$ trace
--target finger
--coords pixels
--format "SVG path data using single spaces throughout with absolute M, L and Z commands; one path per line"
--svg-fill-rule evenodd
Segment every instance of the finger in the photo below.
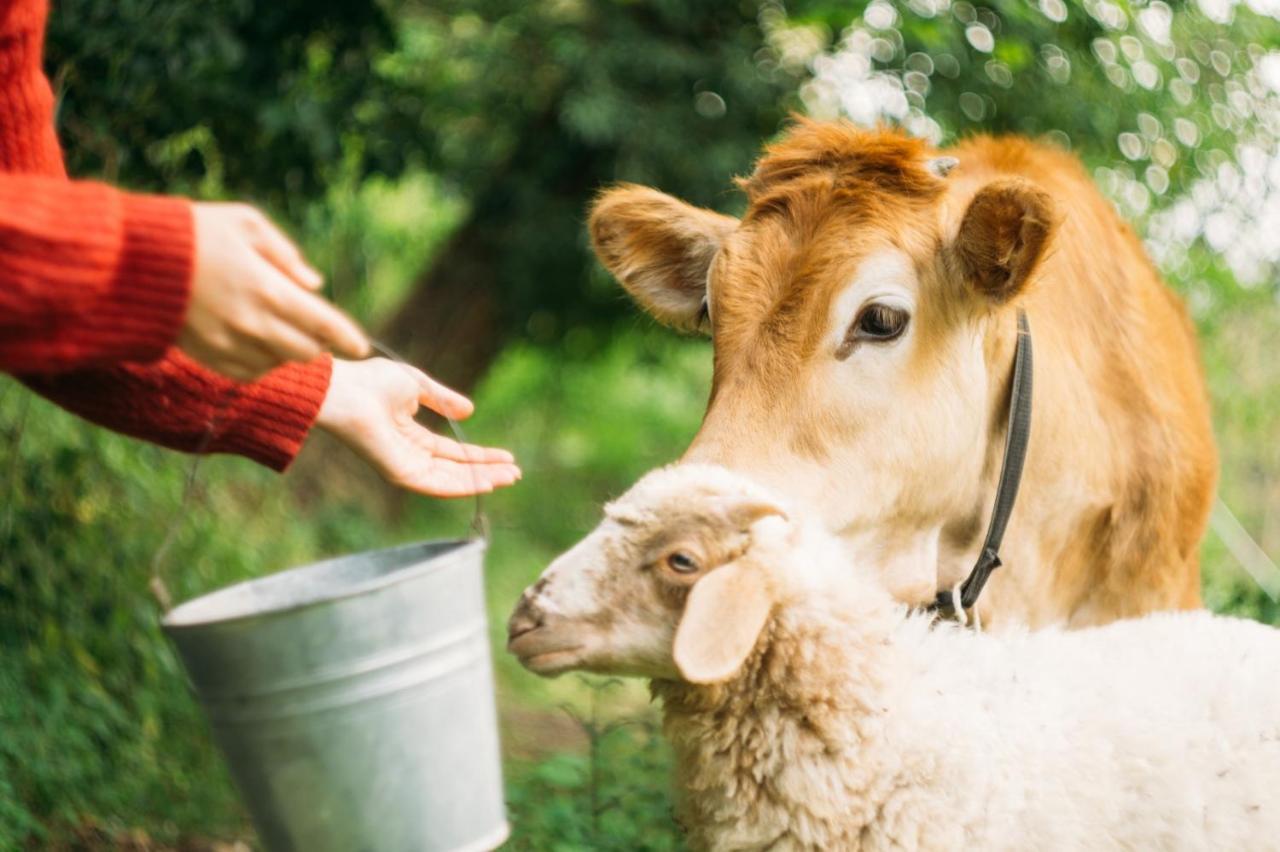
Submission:
M 216 372 L 241 384 L 251 383 L 259 379 L 268 372 L 270 368 L 259 364 L 253 365 L 240 361 L 231 361 L 223 360 L 217 368 L 210 367 Z
M 419 384 L 419 400 L 421 404 L 441 415 L 457 419 L 465 419 L 474 412 L 474 405 L 468 398 L 435 380 L 417 368 L 409 367 Z
M 239 381 L 254 381 L 284 363 L 280 357 L 256 340 L 241 340 L 237 344 L 234 354 L 228 357 L 236 366 L 240 374 L 247 377 Z
M 313 291 L 319 289 L 323 281 L 321 274 L 307 263 L 298 247 L 272 222 L 259 212 L 254 218 L 252 241 L 254 246 L 264 258 L 295 283 Z
M 264 371 L 259 368 L 249 366 L 239 362 L 227 360 L 226 358 L 210 358 L 200 357 L 193 353 L 188 353 L 198 363 L 202 366 L 223 377 L 239 383 L 246 383 L 254 381 L 262 375 Z
M 429 496 L 444 497 L 461 497 L 487 493 L 501 487 L 509 486 L 519 479 L 513 465 L 467 465 L 448 460 L 436 460 L 431 465 L 403 478 L 401 483 L 407 488 Z
M 259 347 L 250 341 L 236 340 L 225 348 L 210 347 L 193 340 L 183 342 L 180 348 L 193 360 L 216 373 L 239 382 L 246 382 L 254 380 L 275 366 L 277 359 L 266 353 Z
M 282 362 L 294 361 L 305 362 L 319 357 L 324 351 L 318 341 L 278 318 L 272 317 L 267 324 L 267 329 L 262 342 L 277 359 Z
M 419 424 L 415 423 L 410 437 L 421 448 L 435 457 L 455 461 L 479 464 L 514 464 L 514 457 L 509 451 L 498 448 L 489 448 L 471 444 L 463 444 L 443 436 L 437 435 Z
M 427 463 L 433 471 L 443 464 L 446 470 L 453 470 L 449 465 L 458 464 L 469 478 L 467 493 L 487 493 L 495 488 L 509 485 L 521 479 L 522 473 L 518 467 L 510 461 L 510 454 L 502 450 L 494 450 L 457 442 L 437 436 L 422 428 L 418 428 L 410 441 L 416 450 L 431 460 Z
M 366 337 L 356 324 L 340 310 L 319 296 L 299 289 L 288 284 L 279 273 L 272 269 L 271 274 L 281 283 L 272 290 L 270 300 L 277 317 L 313 338 L 320 344 L 331 348 L 338 354 L 351 358 L 362 359 L 370 353 L 370 346 Z

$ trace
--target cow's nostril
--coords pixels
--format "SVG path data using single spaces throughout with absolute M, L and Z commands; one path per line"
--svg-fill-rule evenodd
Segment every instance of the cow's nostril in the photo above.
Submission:
M 542 614 L 533 603 L 531 597 L 527 596 L 522 596 L 508 622 L 508 637 L 509 641 L 540 626 L 542 622 Z

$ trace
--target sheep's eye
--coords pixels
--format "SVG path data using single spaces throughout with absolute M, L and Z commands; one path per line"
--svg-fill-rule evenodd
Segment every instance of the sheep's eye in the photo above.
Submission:
M 668 567 L 677 574 L 692 574 L 698 571 L 699 567 L 695 559 L 688 554 L 682 551 L 675 551 L 668 555 L 665 560 Z
M 857 339 L 875 342 L 884 342 L 892 340 L 901 335 L 908 324 L 909 314 L 905 310 L 885 304 L 873 303 L 864 308 L 855 321 L 853 337 Z

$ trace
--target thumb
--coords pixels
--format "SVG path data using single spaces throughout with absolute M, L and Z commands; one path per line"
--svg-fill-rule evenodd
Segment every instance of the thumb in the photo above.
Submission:
M 474 404 L 466 397 L 435 380 L 417 368 L 409 367 L 418 385 L 418 396 L 420 404 L 443 416 L 455 419 L 465 419 L 474 412 Z

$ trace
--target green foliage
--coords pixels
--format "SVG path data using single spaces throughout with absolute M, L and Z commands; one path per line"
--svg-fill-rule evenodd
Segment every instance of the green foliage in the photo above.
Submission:
M 496 511 L 518 516 L 556 549 L 573 542 L 584 526 L 593 522 L 600 503 L 615 496 L 648 469 L 672 459 L 694 436 L 710 384 L 710 345 L 705 341 L 672 339 L 666 332 L 651 328 L 645 332 L 616 336 L 601 346 L 581 332 L 560 348 L 511 347 L 501 358 L 481 391 L 485 405 L 472 430 L 481 441 L 502 441 L 513 447 L 527 472 L 537 477 L 539 488 L 504 491 L 492 498 Z M 564 506 L 545 500 L 545 493 L 580 495 L 589 515 L 566 515 Z M 589 361 L 578 354 L 579 349 L 596 353 Z
M 674 820 L 666 791 L 670 768 L 670 753 L 660 736 L 656 722 L 648 717 L 605 722 L 596 711 L 601 694 L 617 681 L 587 682 L 593 713 L 588 717 L 573 715 L 588 739 L 586 754 L 560 753 L 533 764 L 518 763 L 510 767 L 508 801 L 513 830 L 510 850 L 620 850 L 673 850 L 682 848 L 682 833 Z
M 1280 335 L 1280 306 L 1266 289 L 1242 287 L 1220 271 L 1212 278 L 1189 285 L 1191 303 L 1200 316 L 1201 346 L 1211 394 L 1215 428 L 1221 460 L 1219 494 L 1244 527 L 1272 559 L 1280 553 L 1280 443 L 1280 368 L 1269 352 L 1270 343 Z M 1202 550 L 1204 573 L 1203 592 L 1206 606 L 1215 611 L 1228 612 L 1280 625 L 1280 577 L 1268 572 L 1261 575 L 1265 588 L 1247 573 L 1239 558 L 1228 550 L 1221 536 L 1210 533 Z M 1213 266 L 1204 258 L 1194 258 L 1193 267 L 1212 270 Z
M 307 257 L 319 269 L 324 269 L 329 294 L 367 328 L 377 328 L 392 315 L 406 296 L 414 280 L 466 213 L 466 204 L 457 194 L 444 189 L 439 178 L 415 168 L 394 181 L 380 175 L 361 177 L 359 156 L 351 155 L 334 172 L 324 198 L 306 208 L 300 223 Z
M 358 494 L 328 495 L 319 502 L 242 459 L 214 458 L 201 461 L 190 496 L 184 500 L 191 459 L 93 429 L 7 381 L 0 385 L 0 845 L 64 839 L 80 824 L 145 829 L 159 841 L 196 833 L 223 837 L 242 833 L 243 819 L 175 659 L 158 629 L 159 611 L 147 592 L 154 560 L 172 525 L 177 529 L 159 564 L 176 600 L 321 556 L 464 531 L 471 504 L 415 500 L 396 523 L 369 517 Z M 696 430 L 708 377 L 705 343 L 676 344 L 654 331 L 615 340 L 598 361 L 574 360 L 572 352 L 516 348 L 505 355 L 480 394 L 475 438 L 511 438 L 526 464 L 525 486 L 493 497 L 486 506 L 495 527 L 488 576 L 495 649 L 512 600 L 549 558 L 593 522 L 599 501 L 624 489 L 641 471 L 672 458 Z M 647 792 L 635 793 L 599 819 L 610 834 L 617 823 L 663 825 L 660 817 L 631 821 L 642 810 L 663 816 L 666 784 L 652 738 L 637 740 L 619 733 L 602 746 L 637 773 L 644 764 Z M 573 680 L 547 682 L 531 678 L 501 652 L 496 657 L 505 695 L 550 715 L 562 701 L 581 707 L 589 695 Z M 521 769 L 512 773 L 512 799 L 545 834 L 557 830 L 532 805 L 553 788 L 570 820 L 581 817 L 580 786 L 553 787 L 555 778 Z M 620 771 L 602 783 L 616 794 L 637 777 Z M 633 691 L 622 690 L 622 710 L 630 714 L 644 706 Z
M 601 186 L 624 179 L 679 189 L 696 202 L 721 207 L 735 200 L 725 192 L 730 175 L 748 169 L 761 138 L 774 132 L 785 113 L 794 78 L 761 70 L 753 56 L 763 48 L 754 3 L 582 0 L 536 3 L 519 0 L 454 1 L 407 7 L 399 20 L 400 44 L 379 67 L 396 88 L 422 105 L 421 111 L 399 110 L 398 115 L 417 117 L 412 127 L 392 129 L 393 136 L 428 139 L 428 167 L 455 179 L 471 201 L 466 257 L 479 265 L 472 286 L 497 292 L 498 333 L 527 332 L 539 340 L 554 340 L 576 325 L 596 326 L 619 316 L 623 307 L 612 284 L 593 272 L 580 225 L 589 200 Z
M 1181 190 L 1231 156 L 1237 140 L 1268 131 L 1264 126 L 1248 127 L 1247 112 L 1225 109 L 1231 96 L 1267 99 L 1245 79 L 1257 60 L 1280 43 L 1280 29 L 1273 20 L 1241 4 L 1228 24 L 1212 20 L 1195 4 L 1081 2 L 998 0 L 986 3 L 876 0 L 859 8 L 817 0 L 793 2 L 790 19 L 774 19 L 770 39 L 785 46 L 798 41 L 788 28 L 802 27 L 813 37 L 791 59 L 810 61 L 830 43 L 832 33 L 844 31 L 835 55 L 866 55 L 872 68 L 901 83 L 906 109 L 901 116 L 913 131 L 949 140 L 976 132 L 1048 135 L 1099 164 L 1157 166 L 1166 180 L 1151 182 L 1156 195 Z M 820 64 L 805 91 L 805 104 L 820 113 L 848 112 L 828 84 L 859 82 L 860 75 L 833 72 Z M 1179 118 L 1193 129 L 1175 133 Z M 1120 136 L 1133 134 L 1131 149 Z
M 632 180 L 676 187 L 703 204 L 724 204 L 727 177 L 748 167 L 760 139 L 776 129 L 795 81 L 782 73 L 763 73 L 752 57 L 762 46 L 753 3 L 565 0 L 547 3 L 499 0 L 382 6 L 371 1 L 267 4 L 228 0 L 211 3 L 73 0 L 58 5 L 50 19 L 48 62 L 60 99 L 59 124 L 74 175 L 100 176 L 132 186 L 257 201 L 296 221 L 310 215 L 309 205 L 343 181 L 377 173 L 394 179 L 407 168 L 427 168 L 467 196 L 477 239 L 473 254 L 491 263 L 475 286 L 497 291 L 502 329 L 524 331 L 530 315 L 541 309 L 562 324 L 595 324 L 620 312 L 612 287 L 594 278 L 579 226 L 588 198 L 605 182 Z
M 561 149 L 542 151 L 517 174 L 502 175 L 519 194 L 546 194 L 552 187 L 538 186 L 531 177 L 559 171 L 566 162 L 594 182 L 620 179 L 677 185 L 701 203 L 710 203 L 722 191 L 726 174 L 745 165 L 761 138 L 774 130 L 793 80 L 761 72 L 753 57 L 762 47 L 755 3 L 631 1 L 525 3 L 518 0 L 453 1 L 411 8 L 401 19 L 401 49 L 387 58 L 383 70 L 405 90 L 420 92 L 430 109 L 421 115 L 418 132 L 433 138 L 437 159 L 432 165 L 460 178 L 475 196 L 491 186 L 495 170 L 516 155 L 532 132 L 538 141 L 557 139 Z
M 4 496 L 0 524 L 0 783 L 7 793 L 0 815 L 0 837 L 12 842 L 53 837 L 91 815 L 109 822 L 152 812 L 160 823 L 194 828 L 227 823 L 235 808 L 222 770 L 204 744 L 205 734 L 172 655 L 157 631 L 158 612 L 146 593 L 151 558 L 177 505 L 184 475 L 178 460 L 80 424 L 42 401 L 14 400 L 21 392 L 6 381 L 0 419 Z M 201 575 L 229 580 L 252 571 L 249 555 L 195 513 L 170 553 L 181 567 L 177 588 L 188 591 Z M 262 476 L 240 480 L 238 490 L 247 497 L 265 482 Z M 270 545 L 260 529 L 256 539 Z
M 381 97 L 371 66 L 394 39 L 384 10 L 372 0 L 289 0 L 262 4 L 239 0 L 157 3 L 146 0 L 68 0 L 55 4 L 49 20 L 46 61 L 59 101 L 59 125 L 73 174 L 99 176 L 150 189 L 234 195 L 284 209 L 287 201 L 323 195 L 325 167 L 339 159 L 347 135 L 372 136 L 378 131 L 362 121 L 361 103 Z M 370 152 L 366 168 L 396 169 L 400 162 L 385 149 Z

